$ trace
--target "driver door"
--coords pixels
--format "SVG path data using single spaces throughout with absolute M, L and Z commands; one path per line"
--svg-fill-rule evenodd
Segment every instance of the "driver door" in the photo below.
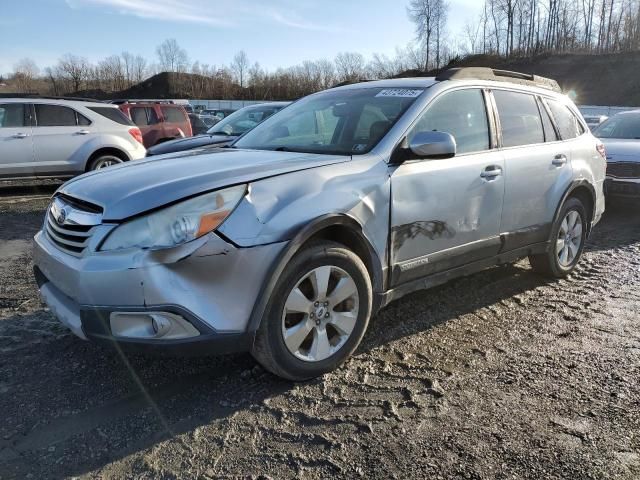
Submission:
M 390 242 L 393 286 L 428 275 L 444 271 L 496 255 L 501 245 L 499 233 L 504 193 L 504 161 L 501 152 L 490 149 L 494 143 L 491 132 L 486 97 L 481 89 L 467 88 L 444 93 L 431 103 L 408 135 L 408 141 L 420 131 L 440 131 L 452 134 L 457 144 L 456 157 L 445 159 L 418 159 L 406 161 L 393 169 L 391 176 L 391 221 Z

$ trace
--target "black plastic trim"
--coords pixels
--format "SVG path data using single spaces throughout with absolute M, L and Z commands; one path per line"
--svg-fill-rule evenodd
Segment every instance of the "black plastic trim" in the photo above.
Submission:
M 511 263 L 532 254 L 536 254 L 545 253 L 550 245 L 547 241 L 522 248 L 503 253 L 478 261 L 437 273 L 411 281 L 398 286 L 384 293 L 379 296 L 380 307 L 383 307 L 396 300 L 410 293 L 417 291 L 431 288 L 445 283 L 456 278 L 473 274 L 494 266 L 507 263 Z

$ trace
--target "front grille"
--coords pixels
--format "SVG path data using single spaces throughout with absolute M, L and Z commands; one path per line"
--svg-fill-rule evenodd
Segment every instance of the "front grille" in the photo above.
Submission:
M 59 249 L 76 256 L 80 256 L 88 246 L 95 227 L 101 223 L 101 217 L 94 206 L 65 197 L 58 196 L 54 199 L 47 212 L 46 217 L 45 230 L 49 238 Z M 61 217 L 60 213 L 65 213 Z
M 607 175 L 612 177 L 621 178 L 640 178 L 640 163 L 630 162 L 616 162 L 612 163 L 607 163 Z

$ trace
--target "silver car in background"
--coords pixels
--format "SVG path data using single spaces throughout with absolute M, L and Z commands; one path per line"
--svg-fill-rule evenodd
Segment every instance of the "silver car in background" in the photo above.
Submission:
M 359 345 L 371 318 L 380 308 L 406 294 L 527 256 L 534 270 L 554 278 L 565 277 L 576 268 L 588 235 L 603 213 L 605 164 L 601 142 L 592 136 L 576 108 L 554 81 L 534 76 L 487 69 L 453 69 L 433 78 L 396 79 L 348 85 L 311 95 L 278 112 L 225 148 L 166 155 L 81 176 L 58 189 L 40 231 L 35 237 L 35 275 L 43 298 L 57 317 L 81 338 L 116 343 L 121 347 L 192 354 L 249 351 L 266 369 L 288 379 L 305 380 L 339 367 Z
M 608 197 L 622 199 L 640 199 L 640 109 L 617 114 L 604 122 L 594 131 L 594 135 L 601 139 L 604 143 L 607 157 L 607 177 L 605 188 Z
M 0 178 L 42 178 L 49 177 L 66 178 L 126 161 L 142 159 L 146 154 L 140 130 L 120 112 L 117 106 L 99 102 L 58 98 L 29 96 L 12 98 L 0 98 Z

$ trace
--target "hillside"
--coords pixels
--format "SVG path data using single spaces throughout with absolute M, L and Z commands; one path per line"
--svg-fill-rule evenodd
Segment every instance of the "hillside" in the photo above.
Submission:
M 484 66 L 535 74 L 556 79 L 565 92 L 573 91 L 576 95 L 575 102 L 582 105 L 640 106 L 640 51 L 631 53 L 592 55 L 573 54 L 540 56 L 532 59 L 522 59 L 506 60 L 502 58 L 483 55 L 478 55 L 465 58 L 457 62 L 453 62 L 447 67 Z M 411 71 L 405 72 L 402 76 L 420 75 L 425 76 L 433 75 L 437 72 L 421 72 Z

